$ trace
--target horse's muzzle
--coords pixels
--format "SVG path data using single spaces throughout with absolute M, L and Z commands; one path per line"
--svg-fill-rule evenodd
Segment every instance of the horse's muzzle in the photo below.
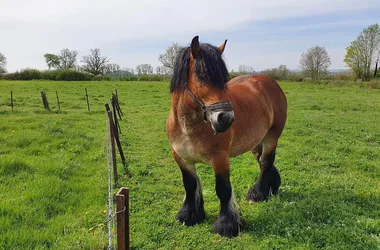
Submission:
M 210 120 L 211 125 L 213 129 L 216 133 L 224 132 L 228 130 L 231 126 L 234 120 L 234 112 L 232 111 L 218 111 L 216 112 L 212 112 L 209 118 Z

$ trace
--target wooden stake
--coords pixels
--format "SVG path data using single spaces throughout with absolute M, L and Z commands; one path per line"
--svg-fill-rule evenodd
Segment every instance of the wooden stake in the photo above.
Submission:
M 130 243 L 129 220 L 129 189 L 127 188 L 123 188 L 122 186 L 116 195 L 117 209 L 116 207 L 117 217 L 117 249 L 120 250 L 129 250 L 130 248 Z
M 13 112 L 13 106 L 14 108 L 13 103 L 13 93 L 11 90 L 11 107 Z
M 116 186 L 118 182 L 118 176 L 116 158 L 115 139 L 115 127 L 112 116 L 112 112 L 111 112 L 108 104 L 105 104 L 106 109 L 109 121 L 110 132 L 111 148 L 112 160 L 114 177 L 115 185 Z
M 119 132 L 121 135 L 121 130 L 118 120 L 117 116 L 117 112 L 116 109 L 117 111 L 116 104 L 114 98 L 113 99 L 112 97 L 111 102 L 113 108 L 114 120 L 115 126 L 115 130 L 118 136 Z
M 50 111 L 49 105 L 47 99 L 46 94 L 45 92 L 41 92 L 41 95 L 45 110 Z
M 111 99 L 112 107 L 113 105 L 114 122 L 115 128 L 114 126 L 116 144 L 118 148 L 119 152 L 122 162 L 123 165 L 126 170 L 128 178 L 129 176 L 130 178 L 130 174 L 128 170 L 128 166 L 125 158 L 120 140 L 119 134 L 121 133 L 121 130 L 116 113 L 116 106 L 113 100 L 114 99 Z
M 58 110 L 60 110 L 60 103 L 58 95 L 58 93 L 56 90 L 56 95 L 58 106 Z
M 90 106 L 88 96 L 87 88 L 85 88 L 86 95 L 86 99 L 88 108 L 88 111 L 90 111 Z
M 112 94 L 112 100 L 115 104 L 116 105 L 116 109 L 118 113 L 120 120 L 122 120 L 122 116 L 123 114 L 118 102 L 118 98 L 117 95 Z
M 115 138 L 116 142 L 119 152 L 122 162 L 123 165 L 126 170 L 127 176 L 130 177 L 131 177 L 131 176 L 129 172 L 127 163 L 123 152 L 119 136 L 120 135 L 115 133 Z

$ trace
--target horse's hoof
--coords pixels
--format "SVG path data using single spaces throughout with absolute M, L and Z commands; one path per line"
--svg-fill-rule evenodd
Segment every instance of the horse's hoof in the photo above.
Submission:
M 234 237 L 238 236 L 238 235 L 242 228 L 242 223 L 241 223 L 232 217 L 224 216 L 219 216 L 213 227 L 212 232 L 218 234 L 222 236 L 231 238 Z
M 267 200 L 267 197 L 264 197 L 264 195 L 254 187 L 252 187 L 249 191 L 247 195 L 247 199 L 250 203 L 253 202 L 259 202 Z
M 201 223 L 205 219 L 205 215 L 204 208 L 200 208 L 198 213 L 195 213 L 195 208 L 191 208 L 188 206 L 183 206 L 178 212 L 176 216 L 176 219 L 184 225 L 189 226 L 193 226 L 193 225 Z

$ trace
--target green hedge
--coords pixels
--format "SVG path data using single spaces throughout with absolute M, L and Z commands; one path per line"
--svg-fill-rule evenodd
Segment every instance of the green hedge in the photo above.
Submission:
M 88 81 L 93 80 L 94 76 L 90 74 L 73 70 L 57 70 L 45 71 L 41 71 L 34 69 L 24 69 L 18 72 L 6 74 L 1 75 L 0 78 L 4 80 L 38 80 L 43 79 L 47 80 L 68 81 Z
M 74 70 L 54 70 L 40 71 L 36 69 L 24 69 L 18 72 L 0 75 L 0 79 L 7 80 L 37 80 L 44 79 L 42 80 L 65 81 L 101 81 L 105 80 L 109 81 L 113 80 L 130 81 L 170 81 L 171 76 L 167 75 L 146 75 L 122 77 L 102 76 L 95 76 L 91 74 Z

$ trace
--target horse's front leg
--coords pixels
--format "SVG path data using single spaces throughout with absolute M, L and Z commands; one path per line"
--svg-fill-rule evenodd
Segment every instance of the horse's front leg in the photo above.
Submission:
M 220 201 L 220 214 L 218 218 L 213 227 L 213 233 L 217 233 L 222 236 L 233 237 L 238 235 L 241 229 L 242 225 L 239 213 L 233 193 L 232 188 L 230 182 L 230 170 L 229 159 L 228 155 L 224 156 L 219 156 L 211 159 L 211 161 L 215 175 L 216 185 L 216 192 L 218 197 Z
M 204 204 L 200 180 L 196 172 L 195 164 L 189 164 L 176 154 L 173 149 L 172 153 L 175 160 L 179 166 L 181 170 L 183 179 L 183 183 L 185 190 L 185 199 L 183 205 L 180 209 L 177 214 L 176 219 L 188 226 L 196 224 L 201 222 L 205 219 Z

